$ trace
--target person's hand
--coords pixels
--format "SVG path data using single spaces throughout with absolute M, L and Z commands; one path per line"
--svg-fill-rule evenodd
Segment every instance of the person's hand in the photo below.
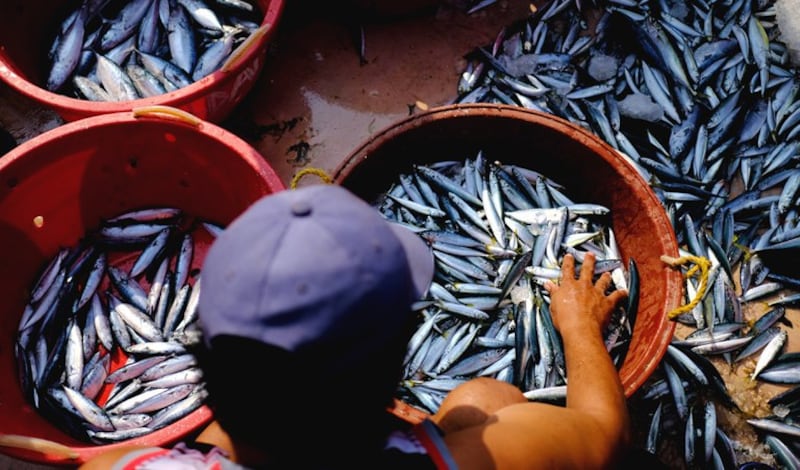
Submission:
M 551 297 L 550 306 L 554 326 L 558 329 L 562 336 L 566 333 L 578 333 L 600 335 L 610 319 L 612 312 L 620 301 L 627 297 L 627 290 L 616 290 L 607 295 L 605 294 L 611 283 L 611 275 L 607 272 L 603 273 L 596 283 L 592 282 L 595 263 L 595 256 L 591 253 L 586 253 L 578 278 L 575 278 L 575 260 L 571 254 L 566 254 L 563 259 L 561 270 L 561 279 L 560 286 L 550 281 L 544 284 Z

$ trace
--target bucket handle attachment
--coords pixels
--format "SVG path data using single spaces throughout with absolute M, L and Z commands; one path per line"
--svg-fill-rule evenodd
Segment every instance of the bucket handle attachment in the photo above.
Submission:
M 673 319 L 685 313 L 692 311 L 699 303 L 705 295 L 708 284 L 709 274 L 711 267 L 711 261 L 705 257 L 690 255 L 683 256 L 679 258 L 675 258 L 667 255 L 663 255 L 659 258 L 663 262 L 674 268 L 689 264 L 695 264 L 684 274 L 684 278 L 688 279 L 699 273 L 700 279 L 700 283 L 695 296 L 688 304 L 678 307 L 668 313 L 668 318 Z
M 324 170 L 317 168 L 305 168 L 296 174 L 293 178 L 290 185 L 290 189 L 296 189 L 300 180 L 307 174 L 311 174 L 315 175 L 321 179 L 323 183 L 328 184 L 333 184 L 332 178 Z
M 255 30 L 234 50 L 220 68 L 219 70 L 224 73 L 229 71 L 240 63 L 243 57 L 251 48 L 255 47 L 254 44 L 260 40 L 272 27 L 272 23 L 266 23 Z
M 50 440 L 28 436 L 11 434 L 2 434 L 0 437 L 0 447 L 16 448 L 47 455 L 52 455 L 71 460 L 76 460 L 79 456 L 78 452 L 67 446 Z
M 177 108 L 163 105 L 154 105 L 148 106 L 137 107 L 132 110 L 134 119 L 145 116 L 152 117 L 161 117 L 166 116 L 186 123 L 195 127 L 199 127 L 202 123 L 202 120 L 190 113 Z

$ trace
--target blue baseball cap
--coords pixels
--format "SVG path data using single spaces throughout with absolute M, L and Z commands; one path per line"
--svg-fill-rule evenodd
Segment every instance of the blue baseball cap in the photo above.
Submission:
M 202 269 L 203 287 L 199 295 L 198 314 L 205 343 L 213 353 L 213 339 L 220 335 L 248 338 L 292 352 L 330 350 L 332 355 L 349 355 L 343 348 L 359 355 L 378 351 L 389 337 L 408 324 L 412 304 L 424 296 L 433 277 L 434 261 L 430 248 L 417 234 L 382 217 L 378 210 L 343 187 L 335 185 L 314 185 L 268 195 L 254 203 L 223 231 L 208 250 Z

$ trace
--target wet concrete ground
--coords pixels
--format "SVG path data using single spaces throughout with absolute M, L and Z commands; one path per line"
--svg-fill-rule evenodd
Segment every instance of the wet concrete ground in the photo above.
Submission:
M 312 12 L 304 11 L 299 19 L 293 11 L 288 11 L 278 37 L 270 51 L 263 75 L 255 90 L 226 124 L 253 144 L 287 182 L 303 168 L 314 167 L 329 173 L 352 151 L 372 134 L 423 107 L 447 104 L 455 98 L 458 78 L 465 64 L 463 56 L 476 47 L 490 43 L 504 25 L 529 13 L 529 3 L 522 1 L 503 1 L 483 11 L 468 16 L 461 10 L 444 6 L 433 10 L 426 9 L 411 17 L 392 18 L 372 17 L 359 20 L 357 11 L 345 12 L 311 2 Z M 363 61 L 359 45 L 360 27 L 363 27 Z

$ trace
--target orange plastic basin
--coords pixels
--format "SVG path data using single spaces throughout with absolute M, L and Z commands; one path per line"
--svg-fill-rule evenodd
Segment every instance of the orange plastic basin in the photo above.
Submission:
M 489 104 L 465 104 L 441 107 L 407 118 L 376 134 L 352 153 L 335 171 L 334 180 L 353 191 L 369 202 L 373 202 L 395 182 L 400 174 L 411 172 L 412 165 L 474 158 L 480 150 L 505 164 L 513 164 L 536 171 L 563 185 L 574 201 L 599 203 L 611 209 L 613 227 L 626 267 L 630 256 L 636 261 L 641 281 L 639 308 L 629 350 L 619 372 L 626 396 L 630 397 L 656 369 L 673 337 L 675 325 L 666 314 L 680 304 L 683 286 L 681 273 L 666 266 L 660 259 L 661 255 L 678 256 L 678 246 L 672 226 L 663 207 L 649 186 L 618 152 L 593 134 L 556 116 L 515 107 Z M 407 419 L 418 420 L 421 414 L 399 401 L 395 413 Z
M 211 123 L 194 119 L 181 120 L 148 111 L 135 118 L 131 112 L 100 115 L 64 125 L 27 141 L 0 159 L 0 298 L 0 388 L 0 434 L 17 434 L 46 439 L 71 447 L 80 456 L 74 460 L 7 447 L 0 451 L 19 458 L 43 463 L 76 464 L 121 444 L 166 445 L 197 431 L 211 419 L 211 411 L 204 406 L 172 424 L 139 438 L 107 445 L 94 445 L 72 438 L 43 417 L 25 400 L 17 377 L 14 344 L 22 312 L 28 300 L 30 287 L 47 262 L 63 247 L 72 247 L 89 231 L 98 227 L 102 220 L 139 208 L 170 206 L 180 208 L 187 214 L 224 225 L 230 222 L 259 197 L 285 189 L 282 181 L 256 150 L 233 134 Z M 213 237 L 196 238 L 193 268 L 200 268 Z
M 254 86 L 264 66 L 267 47 L 283 11 L 285 0 L 258 0 L 257 5 L 264 14 L 262 27 L 240 51 L 225 67 L 190 85 L 162 95 L 130 101 L 118 102 L 96 102 L 75 98 L 48 91 L 45 86 L 49 66 L 48 51 L 61 22 L 75 6 L 75 2 L 44 0 L 3 0 L 0 4 L 0 16 L 3 20 L 0 29 L 0 79 L 21 94 L 30 98 L 44 107 L 54 110 L 67 122 L 100 114 L 129 111 L 136 107 L 155 105 L 165 105 L 183 109 L 202 119 L 213 122 L 219 122 L 226 118 Z

